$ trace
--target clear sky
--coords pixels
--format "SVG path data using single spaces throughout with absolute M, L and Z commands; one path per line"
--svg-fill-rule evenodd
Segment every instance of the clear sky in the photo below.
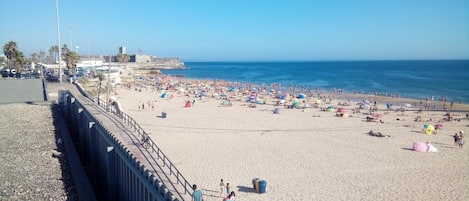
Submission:
M 80 54 L 117 54 L 119 46 L 124 45 L 130 54 L 136 53 L 149 54 L 161 57 L 179 57 L 184 61 L 230 61 L 295 60 L 359 60 L 404 59 L 469 59 L 469 0 L 290 0 L 135 0 L 59 0 L 61 44 L 77 46 Z M 2 46 L 11 40 L 16 41 L 20 49 L 28 56 L 33 52 L 46 51 L 57 42 L 56 17 L 56 0 L 0 0 L 0 42 Z

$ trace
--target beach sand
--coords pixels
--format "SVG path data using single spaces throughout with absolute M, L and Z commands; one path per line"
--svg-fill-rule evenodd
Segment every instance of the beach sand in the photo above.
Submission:
M 337 117 L 335 112 L 328 112 L 312 107 L 305 109 L 288 109 L 270 104 L 250 108 L 244 97 L 240 97 L 241 101 L 233 101 L 231 107 L 221 107 L 221 99 L 204 97 L 200 100 L 192 95 L 188 98 L 176 90 L 166 92 L 174 98 L 161 98 L 161 91 L 141 90 L 116 88 L 117 98 L 126 114 L 133 116 L 188 180 L 196 184 L 204 190 L 205 200 L 221 200 L 219 186 L 220 179 L 230 183 L 231 189 L 235 191 L 237 200 L 469 200 L 469 150 L 467 146 L 460 149 L 454 145 L 452 135 L 461 130 L 469 132 L 469 121 L 463 112 L 453 112 L 453 117 L 461 121 L 443 121 L 444 128 L 436 130 L 436 134 L 426 135 L 422 127 L 425 123 L 434 124 L 443 119 L 446 113 L 442 111 L 385 111 L 388 98 L 376 97 L 383 123 L 365 121 L 368 110 L 364 109 L 354 115 L 351 110 L 357 107 L 356 102 L 344 107 L 352 117 Z M 411 150 L 413 142 L 430 142 L 440 151 L 436 153 L 422 153 Z M 266 194 L 254 193 L 252 182 L 255 177 L 267 182 Z M 382 133 L 391 137 L 376 137 L 366 134 L 371 130 Z M 190 108 L 184 108 L 186 100 L 196 99 L 196 103 Z M 467 105 L 455 104 L 455 109 L 461 110 L 469 108 Z M 321 104 L 321 106 L 335 105 L 337 109 L 339 100 L 335 99 L 329 104 Z M 393 99 L 396 103 L 419 100 Z M 309 105 L 313 107 L 316 98 L 308 98 Z M 276 108 L 280 108 L 280 114 L 275 114 L 271 111 Z M 422 118 L 421 122 L 413 121 L 418 115 Z M 155 108 L 148 108 L 148 102 L 152 102 Z M 146 109 L 138 109 L 143 102 Z M 162 118 L 162 112 L 167 113 L 167 118 Z M 270 98 L 268 103 L 273 103 L 276 99 Z M 354 100 L 364 96 L 354 95 Z

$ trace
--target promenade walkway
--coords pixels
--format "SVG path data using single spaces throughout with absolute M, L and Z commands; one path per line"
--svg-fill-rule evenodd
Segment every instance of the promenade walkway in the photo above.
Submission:
M 146 168 L 148 174 L 153 174 L 168 190 L 173 196 L 179 200 L 190 200 L 190 196 L 192 192 L 190 185 L 159 148 L 151 140 L 151 146 L 146 149 L 142 146 L 141 137 L 142 130 L 138 130 L 137 130 L 135 125 L 130 125 L 129 122 L 132 124 L 137 124 L 128 120 L 123 122 L 123 117 L 112 113 L 104 107 L 98 105 L 86 97 L 78 90 L 76 85 L 68 83 L 49 83 L 47 89 L 48 87 L 49 96 L 51 100 L 57 99 L 57 91 L 62 90 L 69 90 L 85 108 L 108 130 L 121 142 L 125 145 L 128 149 Z M 162 192 L 166 194 L 168 192 Z M 137 125 L 139 129 L 141 128 Z

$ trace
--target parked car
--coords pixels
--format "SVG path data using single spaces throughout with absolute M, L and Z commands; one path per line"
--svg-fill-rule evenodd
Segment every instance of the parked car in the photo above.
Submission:
M 59 82 L 59 78 L 55 76 L 47 76 L 46 79 L 47 82 Z

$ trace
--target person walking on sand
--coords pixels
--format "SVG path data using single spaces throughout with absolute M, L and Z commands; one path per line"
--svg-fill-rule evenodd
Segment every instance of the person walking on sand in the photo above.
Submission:
M 229 195 L 231 193 L 229 183 L 227 183 L 226 186 L 226 193 Z
M 220 191 L 220 197 L 223 193 L 224 187 L 224 185 L 225 187 L 224 182 L 222 178 L 219 185 Z
M 462 148 L 464 144 L 464 138 L 463 133 L 465 133 L 461 130 L 459 133 L 458 144 L 460 149 L 462 149 Z
M 192 201 L 203 201 L 203 194 L 201 190 L 197 189 L 197 185 L 195 183 L 192 188 L 193 188 L 194 192 L 192 194 Z
M 457 146 L 459 146 L 459 133 L 455 133 L 453 136 L 454 141 L 454 145 Z

